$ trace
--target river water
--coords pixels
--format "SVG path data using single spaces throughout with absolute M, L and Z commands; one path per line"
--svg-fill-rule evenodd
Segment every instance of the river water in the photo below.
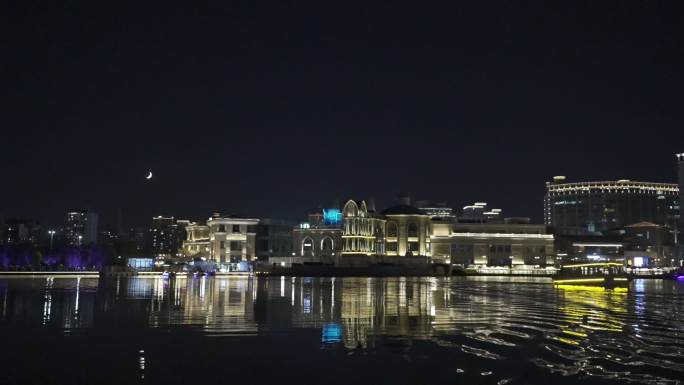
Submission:
M 461 277 L 441 278 L 276 278 L 220 277 L 192 279 L 132 278 L 111 279 L 75 278 L 0 278 L 0 384 L 360 384 L 617 384 L 622 383 L 673 384 L 684 379 L 684 282 L 636 279 L 628 292 L 554 288 L 546 278 Z

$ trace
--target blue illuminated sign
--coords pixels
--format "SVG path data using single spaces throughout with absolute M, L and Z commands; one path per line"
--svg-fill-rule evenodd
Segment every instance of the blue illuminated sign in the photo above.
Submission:
M 324 224 L 331 225 L 340 225 L 342 222 L 342 214 L 340 210 L 338 209 L 323 209 L 323 218 Z
M 337 323 L 327 323 L 323 325 L 322 334 L 322 343 L 337 343 L 342 341 L 342 326 Z

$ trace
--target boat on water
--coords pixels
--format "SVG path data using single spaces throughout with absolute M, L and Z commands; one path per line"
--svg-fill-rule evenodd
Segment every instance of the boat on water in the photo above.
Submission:
M 629 285 L 631 279 L 627 273 L 625 267 L 622 263 L 608 262 L 597 262 L 593 263 L 584 263 L 568 265 L 563 265 L 560 270 L 553 279 L 554 286 L 572 286 L 597 287 L 608 289 L 628 289 Z
M 684 282 L 684 267 L 680 267 L 672 272 L 672 277 L 677 280 L 680 281 Z

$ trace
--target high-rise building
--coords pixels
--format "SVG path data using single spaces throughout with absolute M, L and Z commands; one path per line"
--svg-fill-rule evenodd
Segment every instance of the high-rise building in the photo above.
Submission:
M 681 197 L 678 197 L 677 204 L 679 211 L 679 231 L 676 235 L 675 240 L 679 245 L 680 253 L 680 260 L 684 260 L 684 204 L 682 201 Z M 679 191 L 683 191 L 681 190 L 684 189 L 684 153 L 680 153 L 676 155 L 678 163 L 678 175 Z
M 418 201 L 415 202 L 415 207 L 421 210 L 433 219 L 454 220 L 455 216 L 452 207 L 446 206 L 448 205 L 444 202 Z
M 98 239 L 98 214 L 85 211 L 73 211 L 66 214 L 66 226 L 64 232 L 67 244 L 71 246 L 78 247 L 87 245 L 96 244 Z
M 0 244 L 8 245 L 27 244 L 37 244 L 39 240 L 40 227 L 39 224 L 27 220 L 19 219 L 7 219 L 5 222 Z
M 180 220 L 176 221 L 174 217 L 168 217 L 158 216 L 152 218 L 152 225 L 148 232 L 148 244 L 149 250 L 153 252 L 156 257 L 164 257 L 175 256 L 182 247 L 182 243 L 185 238 L 185 229 L 189 222 Z
M 564 176 L 555 176 L 552 181 L 546 183 L 546 193 L 544 203 L 544 216 L 545 224 L 554 227 L 557 233 L 572 229 L 583 229 L 589 232 L 600 232 L 645 221 L 666 226 L 673 232 L 679 227 L 676 208 L 679 197 L 679 187 L 675 184 L 666 183 L 636 182 L 628 180 L 588 182 L 567 183 Z
M 503 223 L 503 214 L 501 209 L 496 208 L 488 209 L 486 202 L 476 202 L 472 205 L 464 206 L 463 208 L 462 215 L 458 218 L 458 222 L 465 223 Z

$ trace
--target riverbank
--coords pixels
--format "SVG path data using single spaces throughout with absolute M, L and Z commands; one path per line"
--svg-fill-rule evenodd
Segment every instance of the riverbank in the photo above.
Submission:
M 362 267 L 337 267 L 330 265 L 308 265 L 276 266 L 258 266 L 254 272 L 215 272 L 210 275 L 219 277 L 242 276 L 282 276 L 305 277 L 388 277 L 395 276 L 418 277 L 462 276 L 479 277 L 526 277 L 551 278 L 556 274 L 547 270 L 525 271 L 513 269 L 507 270 L 484 270 L 462 269 L 440 264 L 418 266 L 382 265 L 373 265 Z M 146 277 L 155 278 L 164 276 L 165 271 L 136 271 L 132 270 L 118 271 L 105 270 L 101 272 L 97 271 L 0 271 L 0 278 L 36 278 L 55 277 L 59 278 L 140 277 Z M 675 279 L 671 274 L 632 274 L 628 276 L 633 279 Z M 176 272 L 174 276 L 180 278 L 192 277 L 192 273 L 186 272 Z
M 298 276 L 321 277 L 357 277 L 366 276 L 377 277 L 400 276 L 413 276 L 417 277 L 434 276 L 450 276 L 452 272 L 450 265 L 442 264 L 418 265 L 414 266 L 378 264 L 358 267 L 337 267 L 333 265 L 313 265 L 301 264 L 303 265 L 282 266 L 272 265 L 258 266 L 255 273 L 260 275 L 275 276 Z
M 70 278 L 81 278 L 85 277 L 92 278 L 100 278 L 100 271 L 0 271 L 0 278 L 43 278 L 47 277 Z

